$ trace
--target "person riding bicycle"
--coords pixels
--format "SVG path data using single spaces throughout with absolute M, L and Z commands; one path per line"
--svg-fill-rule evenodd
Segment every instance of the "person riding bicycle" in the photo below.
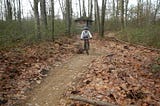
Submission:
M 84 51 L 85 49 L 87 53 L 88 55 L 88 51 L 89 47 L 90 47 L 89 43 L 89 39 L 92 39 L 92 34 L 90 32 L 88 27 L 84 27 L 82 32 L 81 35 L 81 40 L 84 40 Z M 86 49 L 87 49 L 87 50 L 86 50 Z
M 82 32 L 81 35 L 81 40 L 85 39 L 83 38 L 88 38 L 88 39 L 92 38 L 92 34 L 90 32 L 88 27 L 84 27 Z

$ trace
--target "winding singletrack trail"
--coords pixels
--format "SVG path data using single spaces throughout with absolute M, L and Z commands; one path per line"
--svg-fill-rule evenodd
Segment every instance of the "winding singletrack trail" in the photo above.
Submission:
M 55 67 L 54 69 L 50 71 L 49 75 L 42 82 L 42 83 L 36 86 L 28 97 L 28 98 L 24 105 L 25 106 L 61 106 L 59 101 L 63 99 L 64 95 L 63 96 L 64 93 L 76 79 L 76 78 L 81 76 L 81 74 L 88 70 L 88 66 L 97 58 L 103 60 L 103 58 L 100 58 L 105 56 L 109 57 L 108 62 L 106 61 L 105 65 L 110 65 L 111 58 L 109 56 L 115 55 L 116 57 L 115 58 L 117 59 L 113 59 L 113 61 L 117 66 L 120 65 L 120 70 L 126 70 L 124 69 L 127 63 L 128 64 L 127 69 L 128 71 L 133 70 L 133 76 L 137 75 L 141 76 L 146 74 L 144 73 L 137 73 L 136 74 L 137 70 L 141 70 L 139 65 L 143 65 L 142 66 L 142 69 L 147 70 L 146 64 L 151 64 L 152 60 L 159 56 L 159 52 L 153 52 L 153 51 L 143 47 L 132 46 L 128 44 L 112 41 L 103 42 L 95 40 L 91 40 L 91 46 L 90 55 L 84 54 L 79 54 L 75 55 L 69 59 L 64 63 Z M 129 81 L 133 83 L 131 80 L 136 81 L 138 82 L 136 83 L 140 83 L 138 79 L 134 79 L 133 77 L 128 77 L 132 79 Z M 99 59 L 96 64 L 97 66 L 101 64 Z M 147 77 L 142 77 L 141 81 L 142 81 Z M 113 79 L 117 79 L 117 74 L 115 74 L 115 78 Z M 143 62 L 142 59 L 146 59 Z M 121 61 L 123 60 L 121 59 L 125 60 L 127 61 Z M 138 62 L 139 64 L 136 63 Z M 159 87 L 158 83 L 157 84 Z
M 50 73 L 47 77 L 39 86 L 34 89 L 29 97 L 29 98 L 25 104 L 25 106 L 59 106 L 60 99 L 63 95 L 64 92 L 67 88 L 70 83 L 75 79 L 78 74 L 86 70 L 87 70 L 88 63 L 89 64 L 90 64 L 92 60 L 103 54 L 105 54 L 100 50 L 102 49 L 98 49 L 97 45 L 91 41 L 91 46 L 90 55 L 84 54 L 82 54 L 76 55 L 72 57 L 67 61 L 59 66 L 55 67 L 53 71 L 52 69 Z

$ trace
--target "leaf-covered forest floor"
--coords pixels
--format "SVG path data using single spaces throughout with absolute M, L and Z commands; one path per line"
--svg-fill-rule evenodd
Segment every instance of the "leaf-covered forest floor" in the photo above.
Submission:
M 42 79 L 46 77 L 50 70 L 51 70 L 56 66 L 60 65 L 63 62 L 69 58 L 75 53 L 76 49 L 73 44 L 75 40 L 67 38 L 62 38 L 64 39 L 59 39 L 54 42 L 44 42 L 40 44 L 36 44 L 24 47 L 17 47 L 12 49 L 6 50 L 1 50 L 0 53 L 0 105 L 9 106 L 15 105 L 20 101 L 24 100 L 27 98 L 26 93 L 27 92 L 31 90 L 33 86 L 31 85 L 40 84 L 42 80 Z
M 59 106 L 71 104 L 74 106 L 86 106 L 90 105 L 85 103 L 72 101 L 67 98 L 73 95 L 78 95 L 92 99 L 103 101 L 124 106 L 132 104 L 139 106 L 149 106 L 151 105 L 156 106 L 160 106 L 160 72 L 159 68 L 160 64 L 160 52 L 152 50 L 137 46 L 133 46 L 125 43 L 122 43 L 112 39 L 107 39 L 99 40 L 95 38 L 91 42 L 91 46 L 90 55 L 82 54 L 76 54 L 79 46 L 82 42 L 77 41 L 77 39 L 70 39 L 66 38 L 61 40 L 57 40 L 55 43 L 47 42 L 36 45 L 29 46 L 22 48 L 15 48 L 11 50 L 0 51 L 0 105 L 5 106 L 15 106 L 24 102 L 26 106 Z
M 72 84 L 66 93 L 65 92 L 66 97 L 70 97 L 74 98 L 73 94 L 74 95 L 78 95 L 82 98 L 87 100 L 91 100 L 104 101 L 107 103 L 111 103 L 120 106 L 134 105 L 137 106 L 160 106 L 160 57 L 159 59 L 160 53 L 150 49 L 146 49 L 145 47 L 135 46 L 131 45 L 127 43 L 118 42 L 115 40 L 104 40 L 102 41 L 98 41 L 100 46 L 99 46 L 105 53 L 92 61 L 88 67 L 88 71 L 82 73 L 78 80 L 72 83 Z M 88 104 L 83 102 L 71 101 L 65 101 L 69 104 L 71 104 L 74 106 L 91 106 Z

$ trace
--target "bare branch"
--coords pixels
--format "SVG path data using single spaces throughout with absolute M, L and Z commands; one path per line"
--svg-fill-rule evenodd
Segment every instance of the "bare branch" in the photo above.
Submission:
M 84 97 L 78 96 L 73 96 L 73 95 L 69 98 L 72 100 L 85 102 L 93 105 L 104 106 L 118 106 L 107 102 L 106 102 L 94 100 L 89 99 Z

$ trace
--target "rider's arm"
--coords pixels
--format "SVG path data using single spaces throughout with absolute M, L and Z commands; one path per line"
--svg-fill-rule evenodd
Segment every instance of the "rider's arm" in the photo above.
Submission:
M 83 32 L 82 30 L 81 37 L 79 38 L 83 39 Z
M 88 31 L 89 35 L 89 38 L 92 38 L 92 33 L 91 35 L 90 31 Z

